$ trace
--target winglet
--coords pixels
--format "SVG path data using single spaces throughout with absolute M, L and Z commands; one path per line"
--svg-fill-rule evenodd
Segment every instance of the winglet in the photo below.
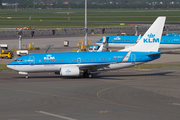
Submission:
M 140 34 L 135 43 L 138 43 L 141 37 L 141 34 Z
M 101 44 L 101 45 L 97 52 L 102 52 L 104 45 L 105 44 Z
M 130 56 L 131 52 L 131 49 L 126 55 L 121 62 L 118 63 L 123 63 L 127 62 Z

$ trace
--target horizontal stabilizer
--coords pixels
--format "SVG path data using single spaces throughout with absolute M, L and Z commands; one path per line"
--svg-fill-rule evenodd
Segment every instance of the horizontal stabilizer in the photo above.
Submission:
M 150 56 L 162 54 L 180 54 L 180 51 L 167 51 L 165 52 L 161 52 L 157 53 L 149 54 L 146 56 Z

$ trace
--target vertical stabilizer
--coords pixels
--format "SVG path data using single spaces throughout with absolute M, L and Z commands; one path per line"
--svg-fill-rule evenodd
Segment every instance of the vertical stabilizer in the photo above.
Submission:
M 158 52 L 159 46 L 161 39 L 162 34 L 165 22 L 166 17 L 158 17 L 155 21 L 143 36 L 135 46 L 125 49 L 119 51 L 128 51 L 130 50 L 135 51 L 139 51 L 143 52 L 141 51 L 150 52 Z

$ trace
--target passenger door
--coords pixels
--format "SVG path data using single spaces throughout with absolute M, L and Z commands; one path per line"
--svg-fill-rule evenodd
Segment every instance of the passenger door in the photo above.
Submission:
M 131 60 L 132 64 L 135 64 L 136 60 L 136 55 L 135 54 L 131 54 Z
M 30 56 L 29 59 L 29 65 L 35 65 L 35 60 L 34 56 Z

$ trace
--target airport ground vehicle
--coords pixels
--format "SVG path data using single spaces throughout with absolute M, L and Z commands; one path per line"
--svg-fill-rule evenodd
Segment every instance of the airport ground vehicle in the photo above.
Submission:
M 19 50 L 17 52 L 16 50 L 16 54 L 19 56 L 26 55 L 28 54 L 28 50 Z
M 90 46 L 89 48 L 89 52 L 97 52 L 100 46 Z
M 24 27 L 24 30 L 31 30 L 32 29 L 31 26 L 27 26 L 29 27 Z
M 3 49 L 8 49 L 8 45 L 6 44 L 0 44 L 0 48 Z
M 5 52 L 0 53 L 0 58 L 4 59 L 2 58 L 11 59 L 13 58 L 13 53 L 9 51 Z

